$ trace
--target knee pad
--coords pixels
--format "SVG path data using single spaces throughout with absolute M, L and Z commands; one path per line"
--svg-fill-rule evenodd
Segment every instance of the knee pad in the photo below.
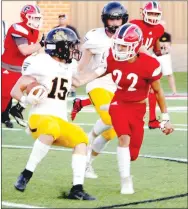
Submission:
M 99 153 L 104 149 L 108 142 L 104 137 L 100 135 L 100 136 L 97 137 L 93 142 L 92 146 L 92 150 L 93 150 L 97 153 Z
M 103 132 L 111 128 L 111 126 L 110 125 L 106 125 L 100 118 L 99 121 L 98 119 L 94 126 L 93 130 L 94 132 L 97 136 L 101 134 Z

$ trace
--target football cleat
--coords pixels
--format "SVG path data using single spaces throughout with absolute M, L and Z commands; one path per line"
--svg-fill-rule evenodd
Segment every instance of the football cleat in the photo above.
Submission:
M 26 186 L 30 179 L 23 176 L 23 174 L 20 174 L 20 175 L 17 180 L 17 181 L 14 185 L 16 189 L 22 192 L 26 189 Z
M 85 178 L 89 178 L 94 179 L 98 178 L 98 176 L 95 172 L 91 164 L 88 163 L 86 167 L 85 176 Z
M 149 129 L 155 129 L 160 128 L 160 122 L 159 121 L 155 119 L 156 120 L 149 121 L 148 125 Z
M 133 185 L 132 176 L 128 176 L 130 177 L 122 178 L 121 181 L 121 194 L 133 194 L 134 192 Z
M 4 123 L 7 128 L 13 128 L 13 123 L 9 120 L 7 120 L 1 123 Z
M 77 98 L 76 97 L 73 101 L 73 105 L 71 113 L 71 117 L 72 121 L 74 120 L 78 112 L 80 112 L 82 108 L 81 101 L 81 99 Z
M 74 186 L 73 186 L 68 195 L 64 193 L 64 197 L 65 199 L 80 200 L 86 200 L 90 201 L 92 200 L 96 200 L 96 198 L 92 196 L 87 193 L 82 189 L 75 189 Z

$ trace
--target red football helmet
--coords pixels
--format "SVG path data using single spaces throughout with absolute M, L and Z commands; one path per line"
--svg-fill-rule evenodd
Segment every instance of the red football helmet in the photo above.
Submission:
M 41 28 L 42 24 L 42 16 L 40 10 L 40 9 L 37 5 L 33 6 L 35 5 L 25 5 L 22 9 L 20 15 L 24 23 L 25 21 L 26 25 L 33 29 L 39 30 Z
M 143 41 L 143 35 L 141 29 L 136 25 L 131 23 L 127 23 L 123 25 L 122 25 L 115 34 L 113 38 L 112 39 L 113 43 L 111 49 L 112 47 L 112 53 L 115 60 L 120 61 L 125 61 L 130 59 L 137 55 L 137 54 L 139 50 L 142 45 Z
M 147 23 L 152 25 L 156 25 L 160 23 L 162 16 L 162 11 L 160 6 L 158 2 L 156 1 L 151 1 L 147 3 L 146 4 L 142 10 L 143 20 Z

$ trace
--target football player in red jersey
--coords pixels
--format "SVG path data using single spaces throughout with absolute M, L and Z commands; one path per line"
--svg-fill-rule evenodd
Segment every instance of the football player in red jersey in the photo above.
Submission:
M 112 120 L 112 124 L 117 134 L 119 141 L 117 149 L 117 156 L 121 182 L 121 194 L 133 194 L 134 192 L 132 179 L 130 169 L 130 161 L 133 161 L 137 159 L 142 143 L 144 135 L 144 116 L 146 112 L 146 100 L 151 86 L 156 96 L 162 115 L 162 121 L 160 124 L 163 133 L 167 135 L 173 132 L 173 126 L 171 125 L 168 113 L 163 90 L 160 84 L 160 79 L 162 75 L 160 63 L 154 58 L 144 53 L 138 53 L 143 41 L 143 35 L 141 30 L 136 24 L 128 23 L 120 27 L 113 38 L 113 45 L 110 50 L 107 60 L 106 66 L 102 66 L 95 71 L 89 74 L 85 74 L 85 78 L 81 79 L 79 78 L 80 85 L 97 77 L 102 75 L 105 71 L 112 74 L 113 81 L 117 84 L 117 89 L 114 97 L 110 105 L 104 105 L 100 108 L 108 110 Z M 103 60 L 101 65 L 104 65 Z
M 162 15 L 162 11 L 158 2 L 156 1 L 151 1 L 147 3 L 146 3 L 143 9 L 141 9 L 143 19 L 141 20 L 135 20 L 129 21 L 139 26 L 141 29 L 143 33 L 143 44 L 146 48 L 151 54 L 152 55 L 160 56 L 162 55 L 161 51 L 160 42 L 160 38 L 164 33 L 164 27 L 160 24 Z M 150 129 L 160 128 L 159 127 L 160 122 L 156 119 L 156 113 L 155 108 L 156 110 L 156 97 L 151 87 L 150 91 L 148 99 L 149 99 L 149 121 L 148 125 Z
M 162 25 L 160 23 L 162 15 L 162 12 L 159 3 L 155 1 L 151 1 L 147 3 L 146 4 L 142 10 L 142 15 L 143 19 L 141 20 L 133 20 L 129 22 L 136 24 L 142 29 L 143 33 L 144 41 L 143 39 L 143 44 L 147 50 L 151 53 L 151 55 L 155 53 L 157 56 L 161 56 L 160 38 L 164 33 L 164 29 Z M 156 119 L 156 114 L 155 110 L 156 106 L 156 98 L 154 93 L 151 88 L 150 93 L 148 99 L 149 97 L 149 112 L 150 110 L 149 119 L 149 128 L 154 129 L 156 128 L 160 128 L 159 124 L 161 123 Z M 83 100 L 76 98 L 73 103 L 73 109 L 71 115 L 73 121 L 76 116 L 76 115 L 82 108 L 83 107 L 91 104 L 90 100 L 89 99 Z
M 38 39 L 39 35 L 39 30 L 41 26 L 42 22 L 42 16 L 40 10 L 38 6 L 31 5 L 27 5 L 22 8 L 20 15 L 23 22 L 16 23 L 10 26 L 7 33 L 5 40 L 4 45 L 5 50 L 2 56 L 2 66 L 1 71 L 2 79 L 2 121 L 6 126 L 7 122 L 11 123 L 8 114 L 3 114 L 6 109 L 7 112 L 7 107 L 11 99 L 10 92 L 12 88 L 21 75 L 21 67 L 23 62 L 26 57 L 39 50 L 44 46 L 44 36 L 40 42 L 36 43 Z M 10 109 L 10 113 L 16 120 L 20 125 L 25 125 L 23 119 L 22 112 L 24 108 L 23 104 L 18 103 Z

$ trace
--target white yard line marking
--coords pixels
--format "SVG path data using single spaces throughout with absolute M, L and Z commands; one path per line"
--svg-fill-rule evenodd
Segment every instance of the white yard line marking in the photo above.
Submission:
M 12 129 L 8 128 L 2 128 L 2 130 L 7 131 L 25 131 L 25 129 L 19 128 L 10 128 Z M 90 124 L 78 123 L 74 123 L 81 126 L 92 126 L 95 124 Z M 175 131 L 187 131 L 187 129 L 185 128 L 175 128 Z M 148 126 L 144 126 L 144 129 L 148 129 Z
M 16 208 L 45 208 L 47 207 L 42 207 L 29 205 L 23 204 L 11 203 L 13 202 L 2 201 L 2 206 L 4 206 Z
M 141 154 L 138 156 L 146 158 L 161 159 L 172 160 L 184 162 L 187 162 L 187 159 L 183 158 L 179 158 L 163 157 L 159 156 L 147 155 L 143 155 Z M 31 149 L 34 147 L 30 146 L 26 146 L 10 145 L 2 145 L 2 148 L 6 148 L 19 149 Z M 72 152 L 72 149 L 64 148 L 57 148 L 51 147 L 50 150 L 59 151 L 65 151 Z M 104 151 L 100 153 L 105 154 L 116 155 L 116 152 Z

